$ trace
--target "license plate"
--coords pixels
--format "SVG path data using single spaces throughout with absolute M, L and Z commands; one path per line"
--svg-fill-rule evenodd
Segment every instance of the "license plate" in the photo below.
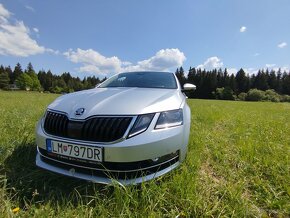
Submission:
M 103 157 L 102 156 L 102 148 L 76 144 L 63 142 L 61 141 L 57 141 L 48 139 L 46 143 L 47 151 L 52 153 L 70 157 L 86 160 L 95 161 L 101 162 Z

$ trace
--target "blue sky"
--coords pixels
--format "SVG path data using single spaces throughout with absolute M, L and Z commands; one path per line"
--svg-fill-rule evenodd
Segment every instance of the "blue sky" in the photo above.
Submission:
M 18 61 L 24 69 L 30 61 L 37 71 L 41 69 L 47 70 L 51 69 L 53 73 L 58 74 L 69 72 L 75 76 L 83 77 L 88 75 L 109 76 L 117 72 L 125 71 L 144 70 L 173 71 L 178 67 L 182 65 L 187 72 L 190 66 L 209 69 L 216 68 L 227 68 L 234 73 L 242 67 L 249 73 L 254 73 L 260 68 L 280 68 L 289 71 L 290 67 L 290 0 L 198 0 L 120 0 L 62 1 L 52 0 L 48 1 L 26 0 L 0 0 L 0 64 L 14 66 Z

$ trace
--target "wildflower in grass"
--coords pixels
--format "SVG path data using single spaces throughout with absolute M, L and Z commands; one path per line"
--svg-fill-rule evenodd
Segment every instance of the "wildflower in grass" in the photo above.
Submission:
M 20 209 L 21 208 L 17 207 L 13 209 L 12 212 L 14 213 L 18 213 Z

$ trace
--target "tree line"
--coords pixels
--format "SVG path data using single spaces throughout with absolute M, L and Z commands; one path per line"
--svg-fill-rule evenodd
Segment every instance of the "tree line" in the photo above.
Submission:
M 35 71 L 31 63 L 30 62 L 24 71 L 21 66 L 18 62 L 12 71 L 11 66 L 5 67 L 2 64 L 0 67 L 0 89 L 9 89 L 12 87 L 23 90 L 43 91 L 47 92 L 58 93 L 65 93 L 83 90 L 93 88 L 98 84 L 107 78 L 101 79 L 95 76 L 89 77 L 85 77 L 83 80 L 78 77 L 73 77 L 69 72 L 65 72 L 60 75 L 54 75 L 49 69 L 48 71 L 40 70 L 37 74 Z
M 260 90 L 259 95 L 269 93 L 274 93 L 288 97 L 290 94 L 290 72 L 283 72 L 279 69 L 277 70 L 261 69 L 256 74 L 248 75 L 242 68 L 235 74 L 229 74 L 227 69 L 214 69 L 212 70 L 198 69 L 190 67 L 188 74 L 185 74 L 183 67 L 177 68 L 175 73 L 181 84 L 190 83 L 195 84 L 197 87 L 196 92 L 186 93 L 191 98 L 218 99 L 233 100 L 237 99 L 244 100 L 250 99 L 251 93 L 257 94 L 259 92 L 251 90 Z M 69 72 L 65 72 L 60 75 L 53 74 L 49 69 L 48 71 L 40 70 L 37 74 L 30 62 L 24 71 L 18 62 L 13 69 L 13 71 L 9 65 L 8 67 L 0 66 L 0 89 L 9 89 L 9 87 L 15 87 L 24 90 L 33 90 L 50 92 L 55 93 L 65 93 L 83 90 L 92 88 L 106 79 L 107 78 L 101 79 L 94 76 L 81 79 L 78 77 L 73 77 Z
M 251 91 L 249 94 L 254 90 L 264 91 L 271 90 L 271 93 L 275 92 L 279 95 L 287 95 L 286 98 L 290 95 L 290 72 L 282 72 L 280 68 L 276 71 L 274 70 L 264 69 L 260 70 L 255 74 L 250 75 L 246 73 L 242 68 L 235 74 L 229 74 L 227 69 L 216 69 L 210 70 L 198 69 L 190 67 L 189 71 L 186 76 L 182 67 L 179 67 L 175 73 L 181 84 L 182 85 L 186 83 L 191 83 L 196 85 L 196 91 L 188 94 L 189 97 L 194 98 L 214 99 L 235 100 L 240 96 L 240 100 L 246 100 L 247 95 L 244 95 Z M 266 92 L 270 94 L 270 91 Z M 256 91 L 253 93 L 257 93 Z

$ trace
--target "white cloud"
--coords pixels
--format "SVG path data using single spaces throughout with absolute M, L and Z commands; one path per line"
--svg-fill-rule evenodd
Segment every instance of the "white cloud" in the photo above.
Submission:
M 132 65 L 132 63 L 128 61 L 124 61 L 123 63 L 122 61 L 122 66 L 128 66 Z
M 259 69 L 253 68 L 243 68 L 243 69 L 246 73 L 247 74 L 251 75 L 256 74 L 257 74 L 258 70 Z
M 29 36 L 30 32 L 29 28 L 24 25 L 23 21 L 19 21 L 11 22 L 10 17 L 11 13 L 7 10 L 6 10 L 2 4 L 0 4 L 0 55 L 8 55 L 26 57 L 30 55 L 33 55 L 45 52 L 45 47 L 38 45 L 38 43 Z
M 290 72 L 290 66 L 288 65 L 289 66 L 285 65 L 287 66 L 278 67 L 274 67 L 273 70 L 277 72 L 279 70 L 279 68 L 282 73 L 285 72 Z
M 260 53 L 256 53 L 252 55 L 255 57 L 260 56 Z
M 33 27 L 33 31 L 37 33 L 39 33 L 39 29 L 35 27 L 34 29 Z
M 0 2 L 0 17 L 7 18 L 9 18 L 11 14 L 8 10 L 4 8 L 4 7 Z
M 276 66 L 276 64 L 266 64 L 266 66 L 265 64 L 266 68 L 272 68 Z
M 240 32 L 245 32 L 247 29 L 247 27 L 243 26 L 240 28 Z
M 9 24 L 11 23 L 4 24 L 0 24 L 0 54 L 5 55 L 9 55 L 27 57 L 27 56 L 42 53 L 46 50 L 45 49 L 44 47 L 38 45 L 36 41 L 29 37 L 29 30 L 24 24 L 22 21 L 18 21 L 14 24 Z
M 217 68 L 219 68 L 223 67 L 223 62 L 221 62 L 221 58 L 220 60 L 217 56 L 212 56 L 214 57 L 209 57 L 204 63 L 197 66 L 197 68 L 205 69 L 209 70 Z
M 102 55 L 98 52 L 91 49 L 85 50 L 78 48 L 76 51 L 70 50 L 64 53 L 67 58 L 74 63 L 79 63 L 83 65 L 79 69 L 80 72 L 84 72 L 107 73 L 114 73 L 124 71 L 146 71 L 144 70 L 167 71 L 173 68 L 178 67 L 182 65 L 186 58 L 184 54 L 178 49 L 163 49 L 157 52 L 154 56 L 144 60 L 138 62 L 135 65 L 130 62 L 126 61 L 121 61 L 117 56 L 110 57 L 106 57 Z
M 86 65 L 79 68 L 80 73 L 81 72 L 99 72 L 99 71 L 98 67 L 97 67 L 93 65 Z
M 26 5 L 25 8 L 30 11 L 35 12 L 35 9 L 32 7 L 28 5 Z
M 145 70 L 160 71 L 168 71 L 172 68 L 178 67 L 182 65 L 186 58 L 183 52 L 182 52 L 178 49 L 163 49 L 159 51 L 154 55 L 154 56 L 148 59 L 140 61 L 135 65 L 128 66 L 123 70 L 127 71 Z
M 285 42 L 281 42 L 281 43 L 277 45 L 277 47 L 282 48 L 286 47 L 287 45 L 287 43 Z
M 101 73 L 118 72 L 120 71 L 122 62 L 120 61 L 118 57 L 114 56 L 108 58 L 95 51 L 91 49 L 85 50 L 78 48 L 75 52 L 71 49 L 63 54 L 68 58 L 68 59 L 74 63 L 80 63 L 84 65 L 80 68 L 81 73 L 82 72 L 90 72 Z
M 281 67 L 277 67 L 277 65 L 275 64 L 266 64 L 266 67 L 264 68 L 243 68 L 245 72 L 251 76 L 251 75 L 256 74 L 257 74 L 259 70 L 263 70 L 265 71 L 270 68 L 270 69 L 275 71 L 276 72 L 280 69 L 282 73 L 285 72 L 290 72 L 290 68 L 289 65 L 285 65 Z
M 236 74 L 238 70 L 235 68 L 227 68 L 227 71 L 230 75 L 233 74 L 235 75 Z
M 49 49 L 51 48 L 46 48 L 45 51 L 49 53 L 57 55 L 60 54 L 59 50 Z

